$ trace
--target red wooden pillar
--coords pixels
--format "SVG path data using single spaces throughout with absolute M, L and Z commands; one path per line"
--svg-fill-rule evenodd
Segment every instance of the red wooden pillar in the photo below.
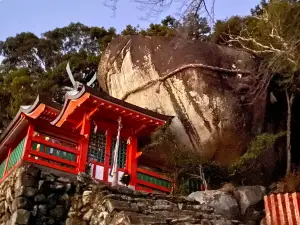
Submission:
M 130 142 L 128 147 L 127 164 L 128 168 L 128 173 L 129 173 L 131 177 L 130 181 L 130 185 L 135 187 L 137 183 L 137 137 L 135 136 L 131 136 L 130 138 Z
M 24 148 L 23 152 L 22 159 L 27 160 L 25 159 L 29 158 L 29 152 L 31 151 L 32 145 L 32 140 L 34 133 L 34 126 L 31 124 L 30 123 L 27 131 L 27 132 Z
M 107 129 L 106 134 L 106 145 L 105 152 L 104 169 L 103 180 L 106 182 L 108 182 L 109 164 L 110 162 L 111 149 L 112 139 L 112 133 L 110 129 Z
M 78 156 L 78 173 L 81 172 L 85 172 L 86 168 L 87 159 L 88 153 L 88 148 L 90 132 L 90 121 L 87 114 L 85 114 L 83 118 L 81 131 L 80 134 L 85 136 L 83 140 L 81 140 L 79 150 L 80 152 Z

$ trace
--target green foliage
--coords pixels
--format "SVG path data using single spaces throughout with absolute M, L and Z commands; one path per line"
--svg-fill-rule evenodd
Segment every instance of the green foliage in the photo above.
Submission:
M 281 132 L 277 134 L 264 133 L 259 135 L 250 143 L 249 148 L 245 154 L 232 164 L 230 170 L 234 173 L 238 170 L 245 169 L 243 168 L 247 167 L 249 162 L 251 162 L 260 156 L 264 151 L 273 147 L 276 141 L 279 138 L 286 135 L 286 132 Z
M 28 104 L 32 102 L 38 94 L 52 96 L 59 102 L 63 101 L 61 98 L 64 94 L 61 87 L 71 85 L 65 70 L 66 65 L 69 60 L 75 79 L 84 83 L 97 71 L 99 61 L 102 52 L 117 34 L 116 29 L 112 27 L 107 29 L 103 27 L 91 27 L 78 23 L 71 23 L 67 26 L 48 31 L 44 33 L 39 37 L 32 33 L 28 32 L 23 32 L 0 42 L 0 56 L 5 57 L 0 66 L 0 129 L 11 120 L 22 104 Z M 125 29 L 121 32 L 121 35 L 133 35 L 137 34 L 151 36 L 173 36 L 176 34 L 175 29 L 178 28 L 180 23 L 175 18 L 168 16 L 159 24 L 152 24 L 146 29 L 140 29 L 131 25 L 127 25 Z M 202 27 L 208 27 L 206 21 L 198 17 Z
M 1 64 L 0 77 L 0 97 L 1 101 L 0 116 L 3 120 L 1 121 L 12 119 L 22 104 L 30 104 L 36 98 L 37 94 L 46 95 L 50 95 L 57 97 L 56 101 L 60 101 L 59 97 L 63 96 L 61 87 L 67 85 L 71 85 L 65 70 L 67 62 L 70 61 L 73 72 L 77 80 L 85 82 L 85 78 L 96 72 L 98 65 L 101 53 L 116 34 L 114 27 L 108 29 L 96 27 L 89 27 L 79 23 L 72 23 L 65 27 L 56 29 L 46 32 L 39 37 L 29 32 L 25 32 L 18 34 L 14 37 L 10 37 L 0 43 L 0 54 L 5 57 Z M 0 129 L 4 125 L 0 124 Z
M 208 35 L 210 34 L 211 30 L 211 29 L 206 18 L 204 17 L 200 17 L 199 14 L 190 13 L 184 17 L 183 20 L 181 27 L 185 30 L 186 30 L 188 37 L 195 39 L 204 40 L 202 41 L 208 40 Z
M 199 153 L 178 142 L 175 137 L 172 133 L 169 126 L 165 124 L 165 126 L 156 130 L 151 136 L 150 143 L 143 148 L 143 151 L 148 151 L 157 150 L 163 153 L 167 153 L 168 157 L 167 156 L 168 164 L 176 167 L 181 169 L 184 168 L 188 168 L 191 166 L 202 164 L 204 160 L 199 154 Z
M 138 33 L 138 28 L 134 27 L 131 25 L 127 25 L 125 29 L 120 33 L 123 35 L 137 35 Z

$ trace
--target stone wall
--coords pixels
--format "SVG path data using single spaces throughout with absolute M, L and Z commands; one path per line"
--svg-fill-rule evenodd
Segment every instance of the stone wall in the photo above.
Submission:
M 215 213 L 213 208 L 206 205 L 202 205 L 185 197 L 180 197 L 136 192 L 124 187 L 113 188 L 103 183 L 96 183 L 89 178 L 82 175 L 68 178 L 55 175 L 30 165 L 22 165 L 3 182 L 0 185 L 0 225 L 51 224 L 82 225 L 115 225 L 146 224 L 186 224 L 200 224 L 221 225 L 242 224 L 236 220 L 227 219 Z
M 74 195 L 74 184 L 71 184 L 70 179 L 56 176 L 41 170 L 39 168 L 28 165 L 23 165 L 17 169 L 4 181 L 0 185 L 0 225 L 31 224 L 64 224 L 70 205 L 70 194 Z
M 224 225 L 242 224 L 239 221 L 226 219 L 221 216 L 214 213 L 214 209 L 208 206 L 200 204 L 185 197 L 179 197 L 155 194 L 150 194 L 133 191 L 124 187 L 113 188 L 103 184 L 99 184 L 84 188 L 85 191 L 76 195 L 73 199 L 68 219 L 66 225 L 89 225 L 87 224 L 96 225 L 100 224 L 107 225 L 126 225 L 137 224 L 144 225 L 153 224 L 166 225 L 168 224 L 187 225 L 191 224 Z

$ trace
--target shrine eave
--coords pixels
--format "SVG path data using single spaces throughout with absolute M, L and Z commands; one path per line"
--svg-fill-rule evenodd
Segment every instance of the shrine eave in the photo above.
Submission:
M 57 118 L 51 122 L 51 124 L 59 127 L 63 125 L 69 118 L 71 114 L 75 112 L 79 108 L 84 106 L 81 106 L 89 101 L 95 102 L 95 108 L 90 110 L 89 114 L 91 115 L 96 112 L 99 108 L 104 107 L 114 108 L 114 110 L 120 112 L 120 116 L 125 114 L 134 116 L 142 118 L 146 120 L 151 121 L 157 125 L 162 125 L 173 118 L 172 116 L 168 116 L 160 114 L 150 110 L 142 108 L 137 106 L 110 96 L 104 92 L 99 92 L 95 89 L 91 88 L 87 86 L 83 86 L 81 90 L 77 93 L 72 95 L 66 95 L 66 96 L 63 108 Z
M 53 118 L 57 116 L 61 108 L 59 105 L 47 98 L 42 96 L 37 96 L 37 97 L 33 104 L 28 106 L 21 106 L 18 112 L 7 128 L 5 130 L 1 136 L 0 139 L 0 152 L 4 144 L 7 144 L 7 139 L 9 139 L 12 135 L 13 133 L 15 136 L 19 129 L 22 130 L 21 128 L 28 125 L 28 119 L 41 119 L 46 120 L 49 122 L 53 120 Z

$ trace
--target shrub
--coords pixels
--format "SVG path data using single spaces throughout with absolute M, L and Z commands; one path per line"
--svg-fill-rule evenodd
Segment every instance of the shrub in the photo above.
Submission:
M 232 175 L 233 175 L 239 171 L 246 170 L 254 164 L 255 164 L 255 159 L 256 159 L 260 156 L 261 156 L 264 151 L 273 147 L 276 141 L 277 140 L 281 137 L 286 135 L 286 133 L 285 132 L 281 132 L 277 134 L 265 133 L 259 135 L 250 143 L 248 151 L 232 164 L 229 168 L 230 171 Z

